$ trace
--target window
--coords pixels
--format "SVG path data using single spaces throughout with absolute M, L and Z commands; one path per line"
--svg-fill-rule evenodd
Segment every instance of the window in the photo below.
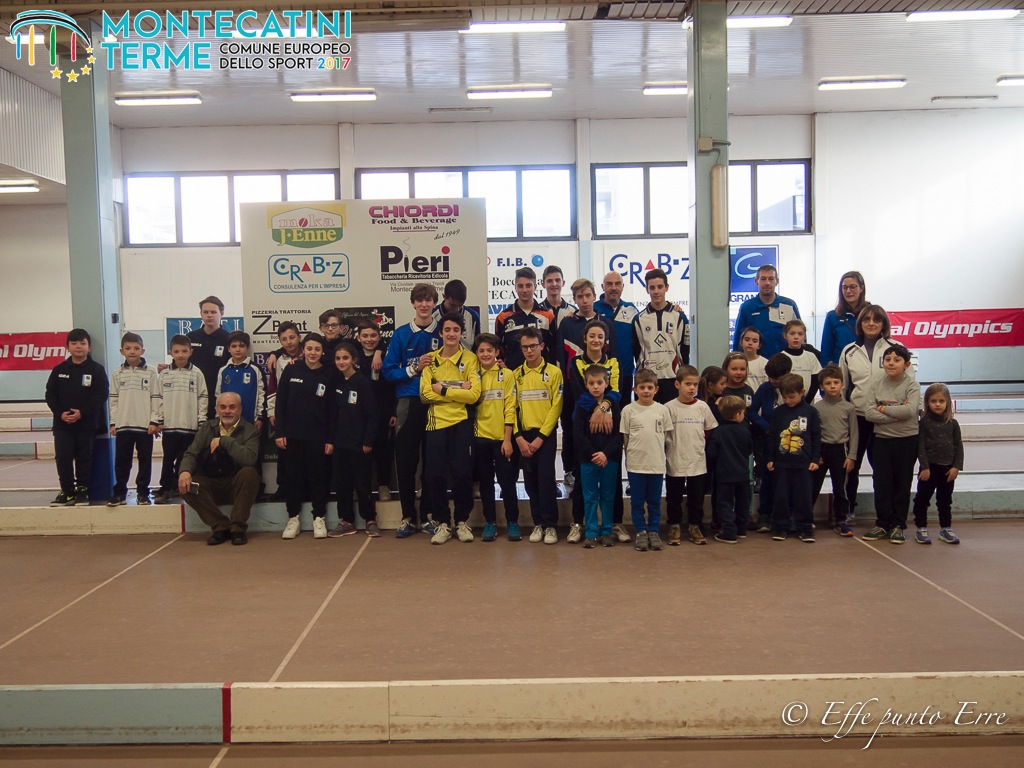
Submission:
M 192 173 L 127 175 L 126 180 L 126 243 L 130 245 L 238 244 L 240 232 L 240 204 L 250 202 L 333 200 L 338 196 L 338 173 L 334 171 L 272 171 L 256 173 Z
M 632 237 L 675 237 L 688 235 L 691 203 L 686 164 L 637 163 L 593 166 L 593 234 L 595 238 Z M 810 231 L 809 187 L 810 160 L 781 161 L 757 160 L 730 163 L 728 174 L 728 217 L 730 233 L 736 235 L 768 233 L 805 233 Z
M 390 198 L 483 198 L 485 203 L 488 240 L 539 239 L 571 239 L 575 237 L 575 188 L 572 166 L 518 167 L 478 167 L 431 169 L 357 169 L 356 174 L 357 197 L 361 199 Z

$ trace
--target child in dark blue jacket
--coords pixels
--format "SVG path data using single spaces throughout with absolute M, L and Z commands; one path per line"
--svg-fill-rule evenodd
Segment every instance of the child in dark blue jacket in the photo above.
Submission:
M 779 388 L 784 403 L 776 407 L 772 415 L 770 438 L 770 450 L 766 467 L 772 474 L 775 487 L 775 500 L 772 517 L 773 540 L 784 541 L 794 522 L 799 539 L 806 543 L 814 543 L 812 506 L 813 492 L 813 473 L 817 471 L 821 453 L 821 430 L 819 412 L 804 400 L 806 393 L 802 377 L 797 374 L 787 374 L 780 379 Z
M 573 425 L 576 453 L 580 468 L 584 508 L 585 537 L 582 545 L 586 548 L 596 547 L 599 534 L 602 546 L 615 546 L 612 531 L 614 512 L 614 495 L 619 487 L 620 469 L 623 437 L 619 429 L 619 407 L 613 399 L 606 399 L 606 392 L 610 384 L 609 370 L 601 364 L 593 364 L 584 373 L 587 392 L 579 396 L 573 415 Z M 607 401 L 601 407 L 610 411 L 613 420 L 611 433 L 592 432 L 590 428 L 590 420 L 595 408 L 603 399 Z M 597 516 L 599 506 L 601 514 L 600 523 Z
M 712 433 L 708 448 L 708 459 L 715 462 L 716 506 L 716 516 L 723 529 L 713 538 L 724 543 L 735 544 L 738 538 L 745 538 L 751 497 L 751 488 L 749 474 L 749 461 L 754 446 L 750 429 L 746 422 L 746 402 L 738 396 L 726 395 L 717 403 L 722 417 L 722 423 Z

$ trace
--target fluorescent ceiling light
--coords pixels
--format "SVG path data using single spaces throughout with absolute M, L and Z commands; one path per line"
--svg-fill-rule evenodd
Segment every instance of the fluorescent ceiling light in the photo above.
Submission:
M 463 34 L 484 34 L 546 32 L 560 32 L 565 30 L 565 22 L 557 21 L 544 21 L 540 22 L 480 22 L 470 23 L 469 28 L 458 30 Z
M 847 78 L 843 79 L 833 79 L 821 80 L 818 85 L 819 91 L 855 90 L 868 89 L 887 89 L 900 88 L 906 86 L 906 79 L 900 78 Z
M 1002 20 L 1015 18 L 1021 11 L 1014 9 L 1000 9 L 996 10 L 934 11 L 925 11 L 913 12 L 907 15 L 907 22 L 931 22 L 993 20 Z
M 689 86 L 685 83 L 677 83 L 673 84 L 665 83 L 663 84 L 648 84 L 644 86 L 642 93 L 646 96 L 675 95 L 687 95 Z
M 311 102 L 342 102 L 365 101 L 375 101 L 377 97 L 375 89 L 346 89 L 344 90 L 329 90 L 310 92 L 294 92 L 290 94 L 291 100 L 298 103 Z
M 728 29 L 741 29 L 774 28 L 788 27 L 792 22 L 792 17 L 788 16 L 736 16 L 727 18 L 726 25 Z M 688 20 L 681 23 L 686 30 L 692 27 L 692 21 Z
M 492 107 L 477 106 L 475 107 L 450 107 L 452 108 L 436 107 L 428 108 L 428 113 L 433 114 L 464 113 L 490 113 L 494 111 Z
M 1024 86 L 1024 75 L 1005 75 L 997 77 L 996 84 L 998 86 Z
M 995 101 L 999 97 L 995 95 L 970 95 L 966 96 L 936 96 L 931 98 L 932 103 L 966 102 Z
M 114 103 L 119 106 L 171 106 L 194 105 L 202 104 L 201 94 L 196 91 L 169 91 L 167 92 L 153 92 L 119 93 L 114 95 Z
M 504 88 L 472 88 L 467 91 L 467 98 L 472 99 L 516 99 L 539 98 L 547 98 L 553 95 L 552 86 L 517 86 Z
M 38 182 L 34 179 L 4 179 L 0 181 L 0 193 L 30 193 L 39 191 Z

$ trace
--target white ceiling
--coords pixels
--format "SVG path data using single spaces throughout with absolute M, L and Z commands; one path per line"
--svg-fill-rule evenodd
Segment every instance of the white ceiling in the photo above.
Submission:
M 604 20 L 570 22 L 564 32 L 544 34 L 466 35 L 453 31 L 358 33 L 353 37 L 353 64 L 344 73 L 288 70 L 128 71 L 111 70 L 109 92 L 190 89 L 201 92 L 204 104 L 190 107 L 110 107 L 111 123 L 121 127 L 425 122 L 429 121 L 684 117 L 686 97 L 646 97 L 640 94 L 645 83 L 687 81 L 686 34 L 679 21 Z M 798 15 L 789 28 L 729 31 L 729 112 L 736 115 L 809 114 L 821 112 L 934 109 L 961 106 L 931 102 L 935 96 L 998 96 L 997 100 L 976 103 L 977 108 L 1024 107 L 1024 87 L 996 87 L 997 75 L 1024 74 L 1024 14 L 1010 21 L 909 24 L 903 14 Z M 466 87 L 546 82 L 555 88 L 551 99 L 484 102 L 467 100 Z M 327 87 L 375 88 L 378 101 L 343 104 L 294 104 L 288 92 Z M 906 77 L 907 87 L 894 90 L 821 93 L 816 86 L 820 78 L 882 76 Z M 60 89 L 44 67 L 28 67 L 14 58 L 13 46 L 0 42 L 0 66 L 54 93 Z M 490 105 L 491 113 L 429 112 L 431 108 L 455 109 Z

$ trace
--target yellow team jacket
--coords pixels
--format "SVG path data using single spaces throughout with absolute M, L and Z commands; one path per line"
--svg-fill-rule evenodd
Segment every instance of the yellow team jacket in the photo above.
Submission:
M 539 429 L 545 439 L 553 434 L 561 412 L 563 395 L 563 376 L 558 366 L 545 362 L 533 370 L 525 363 L 515 370 L 515 381 L 517 400 L 517 422 L 515 432 L 516 436 L 530 429 Z
M 496 365 L 489 370 L 480 369 L 481 389 L 481 396 L 477 405 L 474 432 L 475 436 L 486 439 L 504 441 L 504 426 L 512 426 L 514 431 L 516 424 L 516 401 L 515 370 L 501 368 Z
M 468 418 L 467 406 L 474 403 L 480 398 L 481 388 L 479 374 L 479 364 L 475 355 L 465 349 L 461 349 L 449 358 L 441 358 L 442 349 L 431 352 L 432 362 L 421 372 L 420 391 L 421 400 L 429 405 L 426 430 L 433 431 L 453 426 Z M 431 387 L 436 382 L 449 387 L 444 395 L 436 394 Z M 460 388 L 463 381 L 468 381 L 471 386 L 467 389 Z

